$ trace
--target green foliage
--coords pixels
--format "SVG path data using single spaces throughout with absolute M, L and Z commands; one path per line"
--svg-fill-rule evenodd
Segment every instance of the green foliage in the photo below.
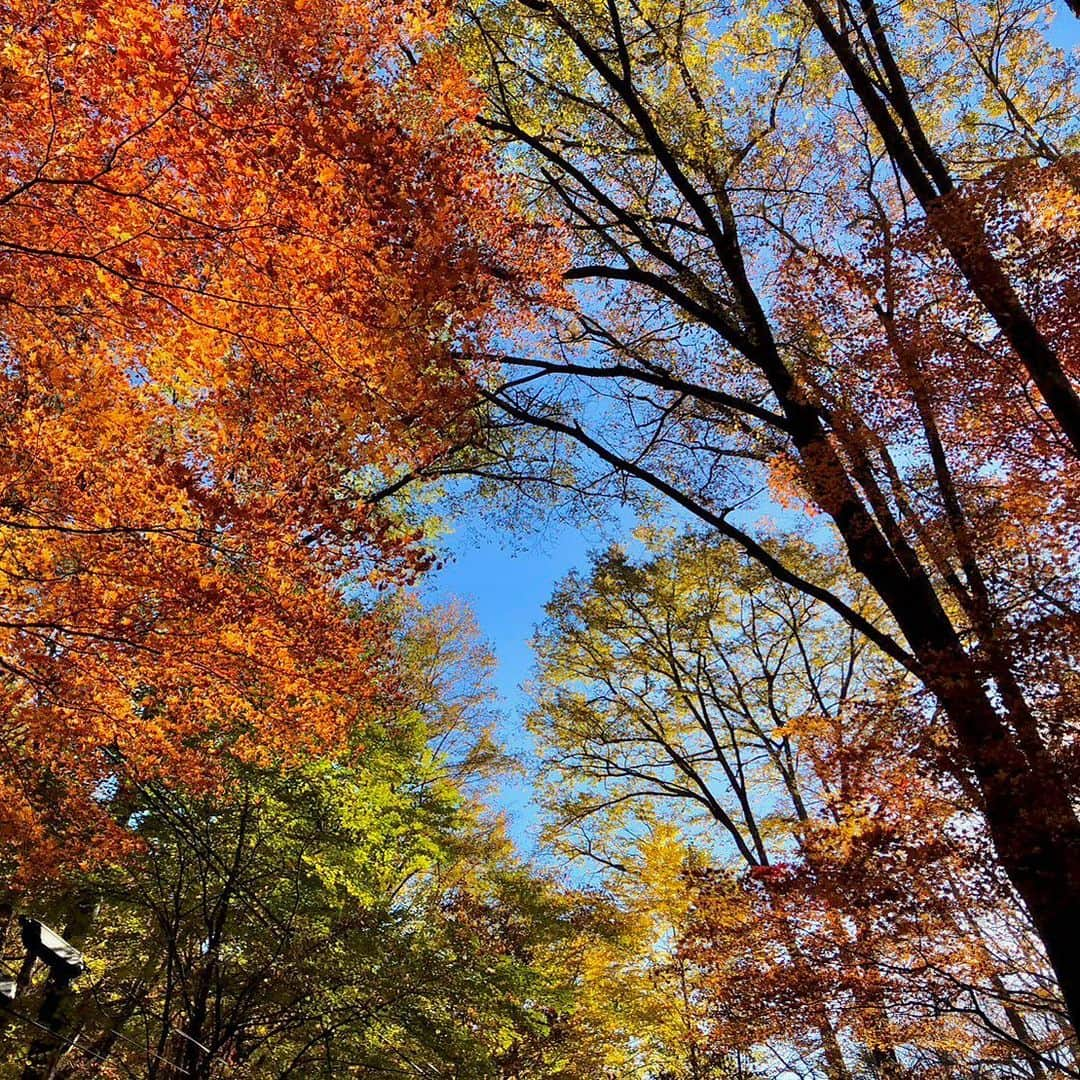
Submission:
M 501 827 L 468 792 L 490 779 L 500 757 L 485 728 L 488 659 L 461 612 L 407 617 L 399 659 L 400 703 L 357 733 L 357 752 L 348 760 L 315 759 L 286 770 L 236 766 L 220 788 L 199 794 L 178 784 L 140 783 L 123 774 L 104 797 L 129 829 L 129 857 L 65 882 L 52 898 L 34 897 L 35 912 L 72 937 L 73 911 L 89 911 L 79 941 L 90 967 L 61 1005 L 61 1039 L 44 1039 L 32 1025 L 47 1013 L 48 987 L 42 974 L 21 993 L 9 1029 L 4 1075 L 20 1075 L 30 1040 L 58 1076 L 89 1077 L 104 1058 L 108 1075 L 231 1077 L 342 1077 L 408 1073 L 471 1080 L 508 1076 L 581 1080 L 606 1075 L 576 1049 L 584 1023 L 575 1017 L 582 988 L 579 955 L 621 941 L 623 915 L 607 901 L 560 886 L 519 862 Z M 8 933 L 7 955 L 17 963 L 18 945 Z M 633 1034 L 618 1030 L 627 1047 Z

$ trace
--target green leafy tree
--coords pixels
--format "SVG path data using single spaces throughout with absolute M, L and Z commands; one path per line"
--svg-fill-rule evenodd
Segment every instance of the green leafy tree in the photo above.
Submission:
M 224 785 L 207 792 L 160 780 L 139 781 L 118 764 L 116 782 L 100 796 L 127 831 L 127 858 L 53 880 L 51 890 L 11 896 L 9 908 L 42 916 L 85 952 L 90 971 L 69 988 L 58 988 L 40 967 L 24 963 L 14 1010 L 4 1019 L 4 1074 L 34 1080 L 100 1076 L 261 1078 L 414 1075 L 473 1080 L 616 1080 L 667 1075 L 660 1066 L 674 1055 L 661 1005 L 665 999 L 646 962 L 655 932 L 633 907 L 614 897 L 570 887 L 522 863 L 501 826 L 478 799 L 506 762 L 490 732 L 489 657 L 463 609 L 421 612 L 394 598 L 400 642 L 394 656 L 398 697 L 356 729 L 352 757 L 310 758 L 287 768 L 236 765 Z M 4 954 L 14 966 L 23 962 L 17 934 L 9 929 Z

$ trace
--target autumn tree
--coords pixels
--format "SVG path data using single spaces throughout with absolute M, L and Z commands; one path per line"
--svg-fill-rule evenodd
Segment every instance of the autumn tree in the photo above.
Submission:
M 956 740 L 948 767 L 976 789 L 1001 864 L 1032 915 L 1073 1014 L 1080 1009 L 1080 958 L 1069 915 L 1080 889 L 1080 828 L 1075 809 L 1070 696 L 1076 647 L 1076 583 L 1066 538 L 1075 528 L 1076 463 L 1067 408 L 1043 408 L 1036 354 L 1068 371 L 1075 362 L 1076 292 L 1075 78 L 1072 62 L 1046 43 L 1043 11 L 1022 4 L 839 8 L 827 17 L 808 7 L 766 4 L 733 6 L 517 1 L 468 6 L 462 33 L 489 97 L 482 122 L 508 148 L 544 214 L 563 219 L 570 234 L 579 305 L 547 338 L 529 339 L 487 389 L 492 425 L 546 432 L 559 469 L 547 477 L 587 492 L 649 490 L 729 539 L 775 576 L 825 604 L 927 688 Z M 835 536 L 888 617 L 869 619 L 809 568 L 791 567 L 756 523 L 769 489 Z M 836 25 L 870 72 L 870 89 L 832 31 Z M 503 475 L 536 477 L 537 458 L 512 462 Z M 578 474 L 569 481 L 566 462 L 577 449 Z M 491 457 L 475 464 L 491 474 L 502 467 Z
M 567 886 L 519 861 L 500 826 L 469 793 L 485 790 L 504 758 L 488 731 L 490 691 L 484 678 L 491 661 L 461 610 L 419 613 L 396 596 L 390 603 L 401 637 L 396 653 L 397 713 L 386 706 L 355 725 L 361 753 L 295 757 L 287 769 L 226 762 L 224 784 L 191 791 L 179 777 L 121 783 L 100 798 L 125 827 L 124 857 L 49 876 L 27 894 L 7 896 L 3 964 L 23 971 L 13 1009 L 2 1017 L 4 1076 L 76 1078 L 104 1075 L 281 1077 L 426 1069 L 434 1074 L 522 1080 L 638 1080 L 642 1075 L 707 1080 L 728 1076 L 726 1053 L 707 1047 L 686 1022 L 689 1005 L 672 1010 L 669 995 L 679 987 L 677 957 L 658 966 L 657 934 L 672 948 L 668 909 L 683 902 L 670 891 L 678 870 L 658 844 L 642 888 L 614 895 Z M 84 950 L 90 969 L 50 1010 L 48 972 L 26 964 L 13 915 L 28 912 L 44 918 Z
M 3 1020 L 5 1075 L 77 1078 L 103 1075 L 305 1077 L 423 1070 L 430 1075 L 528 1080 L 631 1080 L 643 1074 L 683 1076 L 666 1068 L 679 1058 L 679 1031 L 650 965 L 651 920 L 622 899 L 568 885 L 521 862 L 497 819 L 471 793 L 489 781 L 498 750 L 485 730 L 488 656 L 459 612 L 404 613 L 400 710 L 365 722 L 361 758 L 306 758 L 285 771 L 234 763 L 227 788 L 207 795 L 161 779 L 141 785 L 125 807 L 133 844 L 125 860 L 100 863 L 12 904 L 78 936 L 89 966 L 47 1024 L 42 1017 L 49 985 L 44 971 L 23 963 L 16 934 L 7 934 L 3 961 L 25 969 L 17 998 Z
M 816 0 L 804 0 L 801 6 L 840 69 L 883 153 L 925 215 L 927 225 L 972 294 L 1008 344 L 1075 453 L 1080 453 L 1080 400 L 1075 385 L 1075 362 L 1070 342 L 1040 320 L 1038 306 L 1016 286 L 1009 259 L 977 201 L 959 187 L 962 179 L 980 178 L 978 151 L 989 152 L 991 162 L 1007 157 L 1051 165 L 1059 162 L 1069 131 L 1056 126 L 1048 113 L 1064 101 L 1061 96 L 1047 109 L 1015 70 L 1038 45 L 1031 26 L 1032 8 L 996 5 L 985 12 L 955 2 L 932 7 L 923 18 L 909 19 L 874 0 L 861 0 L 858 9 L 843 1 L 833 10 Z M 928 31 L 932 40 L 944 37 L 950 48 L 944 54 L 961 62 L 961 77 L 983 101 L 965 119 L 983 129 L 974 146 L 965 146 L 942 123 L 925 89 L 944 73 L 940 57 L 925 54 L 915 58 L 919 35 Z M 1011 55 L 1004 57 L 986 43 L 996 37 Z M 1010 18 L 1029 25 L 1008 27 Z
M 860 1054 L 878 1076 L 967 1074 L 983 1060 L 1037 1072 L 1072 1067 L 1060 1009 L 1035 941 L 1013 911 L 1013 900 L 986 864 L 985 835 L 975 828 L 966 794 L 936 774 L 941 735 L 923 713 L 918 684 L 884 660 L 831 612 L 707 536 L 652 537 L 643 558 L 615 549 L 597 556 L 588 575 L 570 575 L 553 597 L 538 643 L 541 666 L 532 721 L 544 764 L 550 837 L 558 850 L 596 863 L 613 888 L 675 907 L 669 922 L 702 1047 L 806 1056 L 815 1074 L 844 1078 L 856 1074 Z M 847 592 L 840 563 L 790 540 L 783 553 L 794 566 L 813 558 L 832 568 L 831 588 Z M 863 610 L 871 597 L 848 594 Z
M 428 563 L 416 526 L 362 497 L 389 470 L 424 460 L 468 430 L 469 377 L 450 356 L 450 345 L 484 339 L 498 300 L 519 293 L 536 251 L 471 124 L 477 101 L 437 36 L 446 13 L 438 3 L 18 3 L 0 9 L 0 184 L 0 608 L 0 661 L 4 710 L 3 841 L 29 875 L 56 863 L 78 864 L 105 826 L 93 793 L 121 769 L 140 779 L 177 770 L 207 780 L 218 750 L 262 764 L 335 739 L 376 700 L 394 692 L 385 661 L 389 630 L 342 595 L 409 578 Z

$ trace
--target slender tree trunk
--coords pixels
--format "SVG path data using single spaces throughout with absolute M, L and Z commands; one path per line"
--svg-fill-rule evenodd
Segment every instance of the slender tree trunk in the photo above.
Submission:
M 925 211 L 928 220 L 985 310 L 993 319 L 1031 377 L 1076 454 L 1080 454 L 1080 396 L 1071 383 L 1058 356 L 1027 311 L 988 244 L 983 227 L 961 203 L 946 165 L 930 144 L 917 117 L 902 76 L 889 53 L 886 35 L 876 23 L 876 8 L 872 2 L 863 2 L 880 61 L 890 78 L 888 91 L 884 96 L 853 47 L 850 38 L 834 23 L 819 0 L 802 0 L 822 36 L 842 66 L 851 85 L 899 171 Z
M 1080 454 L 1080 397 L 1065 371 L 1058 356 L 1027 311 L 1002 267 L 989 248 L 982 227 L 959 204 L 959 193 L 953 191 L 926 208 L 928 219 L 978 298 L 1015 351 L 1076 453 Z
M 824 1019 L 819 1026 L 819 1031 L 825 1058 L 828 1080 L 852 1080 L 851 1074 L 846 1062 L 834 1028 L 828 1019 Z
M 816 1021 L 817 1028 L 824 1056 L 828 1080 L 852 1080 L 836 1030 L 824 1009 L 820 1007 Z M 780 920 L 780 929 L 782 940 L 797 968 L 808 972 L 809 966 L 799 945 L 794 931 L 787 918 Z
M 1021 1012 L 1014 1004 L 1010 1003 L 1007 989 L 999 976 L 995 974 L 992 978 L 991 982 L 1001 999 L 1003 1010 L 1015 1036 L 1021 1045 L 1019 1049 L 1030 1069 L 1033 1080 L 1043 1080 L 1046 1074 L 1039 1056 L 1034 1049 L 1035 1042 Z

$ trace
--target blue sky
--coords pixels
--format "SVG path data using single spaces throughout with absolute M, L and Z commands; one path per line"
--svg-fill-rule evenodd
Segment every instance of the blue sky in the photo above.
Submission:
M 1058 47 L 1064 49 L 1072 49 L 1080 47 L 1080 20 L 1069 12 L 1063 3 L 1059 3 L 1050 34 L 1050 40 Z
M 521 719 L 527 702 L 521 686 L 532 674 L 534 660 L 529 641 L 557 582 L 573 569 L 586 566 L 589 553 L 629 529 L 627 524 L 614 524 L 605 536 L 595 527 L 580 528 L 555 520 L 545 522 L 545 527 L 526 537 L 511 537 L 486 520 L 459 523 L 458 530 L 446 537 L 441 545 L 448 558 L 447 566 L 430 576 L 423 593 L 428 601 L 435 604 L 457 598 L 467 603 L 474 612 L 482 633 L 497 657 L 495 685 L 503 718 L 500 733 L 503 741 L 514 753 L 527 754 L 530 744 Z M 532 791 L 527 776 L 503 787 L 498 807 L 506 812 L 514 839 L 523 852 L 533 848 L 538 812 L 532 804 Z

